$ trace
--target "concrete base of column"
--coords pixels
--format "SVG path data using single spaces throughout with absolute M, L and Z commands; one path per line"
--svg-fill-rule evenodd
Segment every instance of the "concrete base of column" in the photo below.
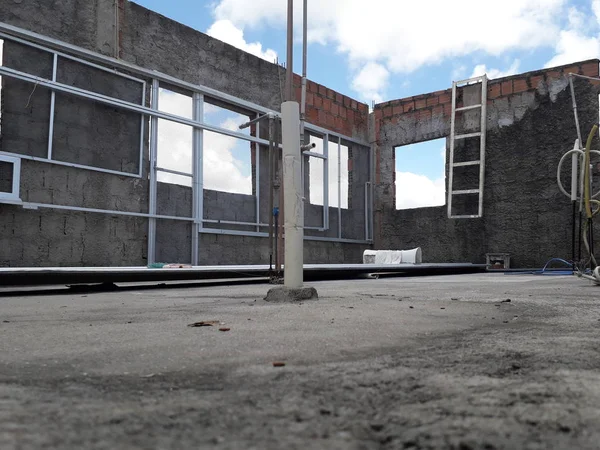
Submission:
M 284 286 L 276 287 L 269 290 L 264 300 L 275 303 L 291 303 L 312 300 L 318 300 L 318 295 L 317 291 L 314 287 L 292 288 L 288 288 Z

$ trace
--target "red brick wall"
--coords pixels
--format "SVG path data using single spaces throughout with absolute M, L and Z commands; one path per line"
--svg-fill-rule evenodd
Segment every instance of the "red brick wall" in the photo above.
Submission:
M 307 81 L 306 110 L 306 120 L 310 123 L 339 133 L 347 136 L 361 138 L 366 141 L 368 136 L 368 122 L 369 112 L 368 105 L 357 101 L 353 99 L 314 82 L 309 80 Z M 295 74 L 294 77 L 294 82 L 296 101 L 301 101 L 301 77 Z
M 400 116 L 408 114 L 416 115 L 419 120 L 436 116 L 441 116 L 450 120 L 452 96 L 452 89 L 439 91 L 391 101 L 375 105 L 376 136 L 379 137 L 379 129 L 382 123 L 391 122 L 397 122 Z M 546 69 L 488 81 L 488 104 L 492 104 L 494 99 L 537 89 L 540 82 L 550 79 L 556 79 L 567 76 L 569 72 L 594 77 L 599 77 L 599 60 L 595 59 L 558 67 Z
M 375 133 L 376 145 L 380 144 L 380 130 L 382 125 L 390 123 L 397 123 L 401 117 L 416 116 L 417 120 L 431 119 L 433 117 L 440 118 L 450 124 L 451 116 L 452 89 L 444 90 L 386 102 L 375 105 L 374 111 L 375 117 Z M 570 73 L 575 73 L 592 77 L 598 77 L 600 60 L 594 59 L 557 67 L 541 70 L 488 81 L 487 105 L 493 104 L 494 100 L 528 91 L 536 90 L 542 81 L 565 77 Z M 376 183 L 379 183 L 381 178 L 379 157 L 376 157 Z M 460 101 L 456 107 L 461 106 Z

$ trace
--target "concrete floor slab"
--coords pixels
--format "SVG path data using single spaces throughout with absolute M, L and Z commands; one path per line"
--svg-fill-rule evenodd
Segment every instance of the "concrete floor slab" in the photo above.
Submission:
M 599 288 L 574 277 L 484 274 L 311 283 L 319 292 L 320 301 L 272 305 L 262 300 L 271 285 L 261 285 L 122 291 L 103 293 L 2 297 L 0 303 L 0 448 L 345 448 L 596 448 L 600 438 L 600 356 L 596 346 L 600 325 Z M 216 321 L 211 327 L 187 327 L 198 321 Z M 273 367 L 274 362 L 286 363 L 284 367 Z

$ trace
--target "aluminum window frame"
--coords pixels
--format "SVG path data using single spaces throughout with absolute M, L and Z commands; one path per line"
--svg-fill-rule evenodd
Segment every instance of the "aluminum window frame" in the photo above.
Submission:
M 22 203 L 20 196 L 20 183 L 21 163 L 21 159 L 17 157 L 0 154 L 0 162 L 11 163 L 13 168 L 12 181 L 12 185 L 11 192 L 0 192 L 0 203 Z
M 203 217 L 203 131 L 210 131 L 256 144 L 258 162 L 261 146 L 268 146 L 268 140 L 260 139 L 260 129 L 254 136 L 225 129 L 204 123 L 203 114 L 205 96 L 231 106 L 244 109 L 258 115 L 270 113 L 279 118 L 281 113 L 206 87 L 192 84 L 158 72 L 146 69 L 32 32 L 0 22 L 0 39 L 18 42 L 53 54 L 53 79 L 48 79 L 5 67 L 0 65 L 0 75 L 14 78 L 48 88 L 54 97 L 56 92 L 64 93 L 128 111 L 141 114 L 140 141 L 140 161 L 138 173 L 124 172 L 56 160 L 52 159 L 51 146 L 49 141 L 48 158 L 42 158 L 7 152 L 0 152 L 1 157 L 10 157 L 18 159 L 26 159 L 127 177 L 142 178 L 146 141 L 148 145 L 149 171 L 149 187 L 150 191 L 148 213 L 141 213 L 29 202 L 22 202 L 23 206 L 31 209 L 48 208 L 149 218 L 148 247 L 148 263 L 155 262 L 156 236 L 156 219 L 163 219 L 193 222 L 194 231 L 192 241 L 192 263 L 197 264 L 199 243 L 196 237 L 203 233 L 268 237 L 268 233 L 259 232 L 261 228 L 269 226 L 260 222 L 260 171 L 258 164 L 255 181 L 256 213 L 256 223 L 217 220 Z M 142 103 L 138 104 L 57 82 L 56 76 L 59 58 L 64 58 L 140 83 L 142 87 Z M 187 173 L 161 168 L 156 165 L 158 131 L 156 127 L 159 118 L 189 126 L 193 128 L 193 173 Z M 192 177 L 193 203 L 192 217 L 169 216 L 156 214 L 157 171 Z M 324 202 L 323 228 L 317 230 L 325 231 L 329 229 L 329 156 L 328 145 L 330 140 L 336 139 L 339 147 L 343 141 L 361 146 L 361 151 L 368 151 L 373 155 L 370 143 L 307 123 L 305 130 L 323 139 L 324 181 Z M 158 107 L 158 90 L 161 82 L 181 89 L 193 95 L 193 119 L 160 111 Z M 338 232 L 338 238 L 305 236 L 305 240 L 316 240 L 368 244 L 372 243 L 372 226 L 367 226 L 371 233 L 365 232 L 365 240 L 355 239 L 342 239 Z M 257 227 L 255 232 L 208 228 L 204 227 L 204 223 L 217 223 Z M 370 172 L 371 193 L 370 197 L 371 209 L 370 214 L 365 210 L 366 219 L 372 224 L 373 216 L 372 174 Z M 151 90 L 150 106 L 146 106 L 147 99 L 146 92 L 150 84 Z M 146 120 L 149 120 L 149 132 L 146 140 Z M 134 77 L 130 73 L 141 76 L 146 79 Z M 338 179 L 338 197 L 341 191 Z M 125 70 L 129 73 L 123 73 L 118 70 Z
M 58 67 L 60 62 L 59 57 L 126 79 L 140 83 L 142 97 L 140 105 L 145 105 L 147 85 L 146 81 L 81 59 L 4 33 L 0 32 L 0 39 L 4 41 L 10 41 L 49 53 L 52 57 L 52 79 L 47 79 L 0 65 L 0 75 L 32 83 L 32 77 L 36 79 L 35 86 L 40 85 L 50 89 L 50 100 L 49 127 L 47 149 L 47 156 L 43 158 L 9 152 L 0 152 L 1 154 L 10 155 L 22 158 L 64 166 L 113 174 L 138 178 L 142 178 L 143 166 L 145 123 L 146 119 L 143 113 L 140 117 L 140 142 L 138 156 L 138 172 L 127 172 L 58 160 L 53 158 L 53 147 L 56 94 L 57 90 L 53 89 L 51 84 L 68 88 L 68 85 L 57 82 Z M 71 86 L 75 90 L 93 93 L 82 89 Z M 122 100 L 115 97 L 103 96 L 109 99 Z M 62 89 L 61 92 L 69 94 L 68 89 Z

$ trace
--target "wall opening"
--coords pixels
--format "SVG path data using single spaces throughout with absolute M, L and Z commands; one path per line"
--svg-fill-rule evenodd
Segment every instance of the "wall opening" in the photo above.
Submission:
M 252 156 L 252 150 L 254 146 L 251 142 L 206 130 L 203 135 L 203 145 L 204 188 L 218 191 L 250 195 L 254 193 L 254 179 L 253 172 L 254 162 Z M 207 124 L 246 135 L 256 136 L 256 125 L 240 130 L 239 126 L 247 122 L 252 118 L 251 113 L 240 110 L 213 99 L 205 99 L 204 110 L 204 122 Z
M 395 165 L 396 209 L 400 210 L 445 205 L 446 201 L 445 179 L 446 171 L 446 138 L 442 138 L 398 147 L 395 148 Z
M 316 205 L 322 206 L 324 202 L 324 190 L 327 189 L 329 200 L 329 207 L 336 207 L 340 206 L 344 209 L 348 209 L 349 175 L 348 166 L 349 148 L 343 140 L 338 147 L 338 137 L 331 137 L 328 142 L 328 156 L 327 186 L 325 186 L 325 181 L 324 160 L 314 157 L 310 158 L 309 169 L 310 191 L 310 203 Z M 324 154 L 323 143 L 323 138 L 321 137 L 310 135 L 310 142 L 316 144 L 316 147 L 310 151 L 314 153 Z
M 161 182 L 192 187 L 192 159 L 193 127 L 158 118 L 157 166 L 157 180 Z M 191 119 L 193 118 L 193 104 L 191 95 L 160 87 L 159 92 L 158 106 L 160 111 L 169 113 Z M 161 168 L 175 172 L 180 172 L 188 175 L 184 175 L 162 171 Z

